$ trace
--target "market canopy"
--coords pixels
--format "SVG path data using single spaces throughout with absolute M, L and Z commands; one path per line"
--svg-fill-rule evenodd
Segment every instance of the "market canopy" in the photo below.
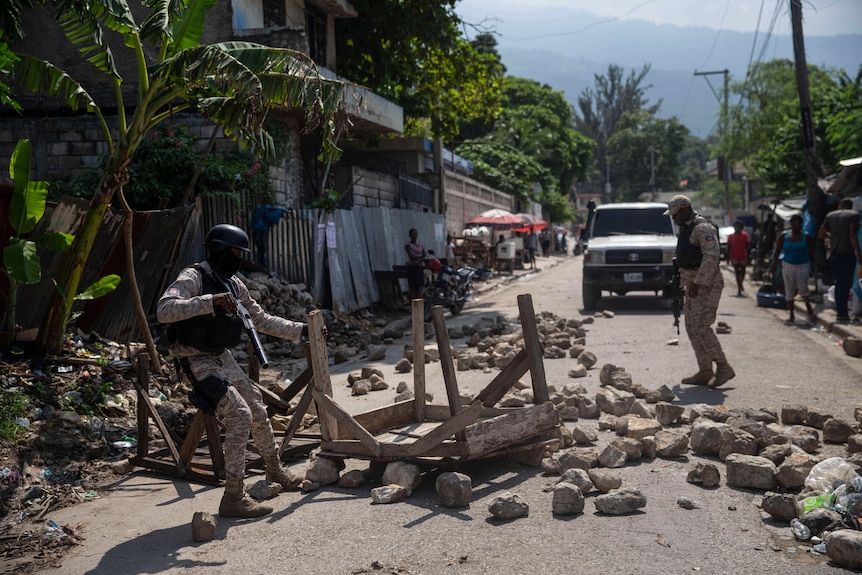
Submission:
M 510 212 L 500 209 L 493 209 L 484 212 L 467 220 L 466 224 L 473 226 L 486 226 L 498 229 L 510 229 L 514 227 L 519 227 L 524 224 L 520 219 Z
M 521 226 L 513 229 L 510 231 L 521 232 L 528 232 L 531 230 L 538 230 L 545 229 L 549 224 L 536 215 L 524 213 L 519 213 L 514 216 L 521 221 Z

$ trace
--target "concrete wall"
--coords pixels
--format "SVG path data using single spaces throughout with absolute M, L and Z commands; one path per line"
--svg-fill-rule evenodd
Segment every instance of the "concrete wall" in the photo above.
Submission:
M 379 207 L 398 208 L 398 179 L 391 175 L 350 166 L 339 168 L 336 173 L 336 185 L 339 190 L 347 190 L 347 195 L 352 197 L 352 206 L 359 207 Z
M 78 116 L 69 118 L 53 117 L 37 119 L 31 118 L 6 118 L 0 125 L 0 169 L 7 169 L 13 151 L 19 139 L 30 138 L 32 145 L 32 178 L 51 182 L 66 180 L 88 168 L 99 167 L 101 156 L 108 151 L 100 125 L 93 116 Z M 299 129 L 289 126 L 285 132 L 287 139 L 287 156 L 282 164 L 269 170 L 276 193 L 276 205 L 298 207 L 302 186 L 303 165 L 301 154 Z M 187 125 L 191 133 L 201 138 L 198 147 L 202 153 L 215 127 L 205 119 L 194 115 L 177 115 L 174 119 L 175 123 Z M 220 129 L 214 149 L 220 151 L 231 149 L 238 144 L 222 135 Z M 108 118 L 109 123 L 115 125 L 115 118 Z
M 445 172 L 445 225 L 447 234 L 460 235 L 465 226 L 467 220 L 485 211 L 497 208 L 512 211 L 514 207 L 514 197 L 489 187 L 486 185 L 455 173 Z

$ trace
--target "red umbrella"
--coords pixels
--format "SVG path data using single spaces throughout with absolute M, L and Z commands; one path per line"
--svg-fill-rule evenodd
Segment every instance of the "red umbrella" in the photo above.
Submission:
M 523 213 L 519 213 L 514 215 L 521 220 L 521 227 L 511 230 L 518 232 L 525 232 L 530 231 L 530 227 L 534 230 L 540 230 L 546 228 L 548 224 L 538 216 L 531 214 Z
M 510 212 L 500 209 L 493 209 L 484 212 L 467 220 L 466 225 L 487 226 L 497 228 L 509 228 L 523 226 L 522 221 Z

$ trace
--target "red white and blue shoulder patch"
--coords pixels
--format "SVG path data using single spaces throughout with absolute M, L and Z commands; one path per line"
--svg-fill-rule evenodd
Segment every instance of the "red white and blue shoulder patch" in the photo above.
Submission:
M 174 287 L 170 287 L 166 292 L 167 297 L 168 296 L 175 297 L 180 297 L 181 295 L 180 291 L 178 288 Z
M 713 241 L 715 240 L 715 236 L 711 234 L 707 234 L 704 238 L 704 241 Z

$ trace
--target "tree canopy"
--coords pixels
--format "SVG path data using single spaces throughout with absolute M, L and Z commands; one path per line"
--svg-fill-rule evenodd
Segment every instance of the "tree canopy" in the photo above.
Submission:
M 583 176 L 592 151 L 593 143 L 574 129 L 572 109 L 563 94 L 533 80 L 506 76 L 503 83 L 503 111 L 495 123 L 486 126 L 486 133 L 468 141 L 457 148 L 457 153 L 473 162 L 479 177 L 491 185 L 522 199 L 530 198 L 540 202 L 550 211 L 552 220 L 562 221 L 571 217 L 567 202 L 573 182 Z
M 336 37 L 339 74 L 367 87 L 403 107 L 405 116 L 405 134 L 426 135 L 452 141 L 458 133 L 458 122 L 478 118 L 491 121 L 500 111 L 500 80 L 504 71 L 495 52 L 472 44 L 463 38 L 460 29 L 462 22 L 454 10 L 458 0 L 352 0 L 359 17 L 336 20 Z
M 717 154 L 724 154 L 733 161 L 742 161 L 748 166 L 750 178 L 762 180 L 768 195 L 788 196 L 806 194 L 806 166 L 803 154 L 802 129 L 799 99 L 793 62 L 782 59 L 757 64 L 745 81 L 731 83 L 731 99 L 738 102 L 730 107 L 730 127 L 727 134 L 719 143 Z M 808 69 L 812 118 L 818 158 L 825 174 L 837 170 L 839 159 L 856 156 L 862 147 L 862 68 L 852 80 L 844 70 L 830 70 L 811 65 Z
M 617 171 L 620 177 L 616 197 L 624 201 L 637 201 L 640 194 L 665 189 L 677 189 L 680 181 L 680 155 L 685 146 L 689 130 L 674 117 L 669 119 L 660 119 L 643 109 L 624 111 L 607 145 L 609 157 L 613 165 L 618 166 Z
M 631 70 L 627 77 L 622 66 L 610 64 L 606 75 L 594 75 L 594 88 L 585 88 L 578 97 L 577 112 L 575 119 L 575 128 L 583 134 L 596 142 L 596 150 L 586 179 L 581 185 L 582 189 L 596 193 L 603 190 L 608 181 L 614 190 L 617 184 L 623 182 L 624 172 L 632 172 L 619 164 L 626 159 L 618 154 L 612 162 L 609 157 L 608 142 L 614 134 L 621 119 L 626 112 L 643 111 L 650 115 L 654 115 L 660 107 L 660 103 L 650 105 L 645 92 L 652 86 L 643 84 L 651 66 L 646 65 L 638 72 Z

